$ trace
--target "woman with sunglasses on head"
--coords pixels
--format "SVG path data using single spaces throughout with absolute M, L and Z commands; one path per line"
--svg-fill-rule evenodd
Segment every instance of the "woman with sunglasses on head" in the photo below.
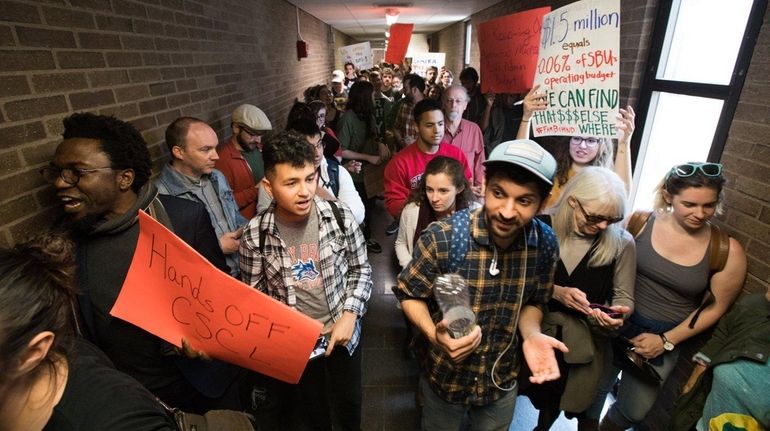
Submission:
M 176 430 L 176 426 L 154 396 L 130 376 L 116 370 L 104 354 L 93 345 L 75 336 L 73 316 L 75 256 L 73 244 L 59 236 L 44 235 L 10 249 L 0 249 L 0 430 L 40 430 Z
M 569 145 L 557 147 L 553 157 L 557 160 L 557 169 L 551 194 L 543 206 L 543 212 L 553 206 L 559 198 L 560 193 L 567 182 L 582 169 L 588 166 L 601 166 L 612 170 L 622 179 L 627 194 L 630 190 L 631 176 L 630 141 L 634 130 L 635 112 L 630 105 L 623 109 L 619 109 L 618 119 L 616 127 L 621 133 L 616 149 L 610 138 L 572 136 L 569 140 Z M 523 113 L 517 139 L 528 139 L 530 131 L 530 122 L 532 115 L 535 111 L 545 110 L 547 106 L 545 93 L 538 91 L 540 86 L 536 84 L 523 99 Z
M 611 363 L 610 335 L 620 327 L 633 308 L 634 279 L 636 271 L 636 256 L 633 238 L 619 224 L 625 218 L 627 197 L 622 180 L 608 168 L 586 167 L 570 180 L 550 214 L 538 217 L 552 226 L 559 239 L 560 258 L 556 267 L 553 296 L 542 324 L 544 332 L 557 337 L 567 345 L 570 352 L 557 356 L 562 378 L 555 381 L 523 388 L 539 411 L 537 430 L 548 430 L 563 409 L 570 416 L 578 416 L 579 430 L 596 430 L 602 405 L 592 406 L 593 395 L 598 391 L 600 381 L 608 379 L 613 370 Z
M 710 264 L 711 242 L 721 241 L 719 233 L 711 228 L 709 221 L 723 207 L 723 188 L 725 181 L 720 163 L 688 163 L 672 167 L 658 187 L 655 199 L 655 210 L 636 235 L 637 259 L 637 273 L 635 287 L 635 310 L 621 331 L 621 335 L 629 338 L 635 352 L 643 357 L 659 376 L 661 381 L 641 377 L 632 373 L 624 373 L 620 382 L 617 398 L 602 421 L 601 430 L 623 430 L 641 422 L 653 405 L 661 388 L 677 362 L 680 344 L 714 325 L 733 303 L 740 292 L 746 275 L 746 256 L 740 244 L 731 237 L 723 268 L 715 269 Z

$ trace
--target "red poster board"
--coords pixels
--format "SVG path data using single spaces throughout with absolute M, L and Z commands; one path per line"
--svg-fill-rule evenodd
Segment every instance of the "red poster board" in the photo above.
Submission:
M 481 81 L 483 93 L 525 93 L 532 87 L 537 63 L 541 29 L 543 16 L 550 12 L 550 7 L 542 7 L 502 17 L 478 25 L 478 34 L 480 50 Z
M 385 62 L 393 64 L 400 64 L 405 57 L 410 42 L 413 29 L 413 24 L 394 24 L 390 26 L 388 44 L 387 50 L 385 56 Z
M 128 274 L 111 314 L 129 322 L 179 347 L 183 336 L 191 347 L 212 357 L 247 368 L 289 383 L 298 383 L 321 329 L 321 324 L 218 270 L 188 245 L 143 211 L 139 211 L 140 235 Z

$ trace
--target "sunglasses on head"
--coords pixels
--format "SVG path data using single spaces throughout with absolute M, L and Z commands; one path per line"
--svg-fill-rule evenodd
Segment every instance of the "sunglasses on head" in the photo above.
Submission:
M 617 223 L 623 220 L 623 217 L 607 217 L 598 215 L 590 214 L 586 211 L 580 202 L 576 198 L 575 201 L 583 216 L 588 224 L 595 225 L 606 221 L 608 225 L 611 224 Z
M 675 166 L 669 171 L 669 176 L 674 175 L 681 178 L 689 177 L 695 174 L 699 170 L 704 175 L 708 177 L 719 177 L 722 173 L 722 164 L 718 163 L 698 163 L 692 162 Z

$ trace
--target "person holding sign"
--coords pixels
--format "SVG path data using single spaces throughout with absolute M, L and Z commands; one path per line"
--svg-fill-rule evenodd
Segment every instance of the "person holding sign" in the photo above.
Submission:
M 317 196 L 318 174 L 315 165 L 316 153 L 305 137 L 289 132 L 282 132 L 267 142 L 263 149 L 266 177 L 262 180 L 266 190 L 275 202 L 267 210 L 251 220 L 244 232 L 240 250 L 243 282 L 292 307 L 323 324 L 322 334 L 328 345 L 323 356 L 309 362 L 296 388 L 297 403 L 290 403 L 297 408 L 290 417 L 309 421 L 315 429 L 331 430 L 332 416 L 341 423 L 344 430 L 361 430 L 361 349 L 357 348 L 361 335 L 361 320 L 366 310 L 372 287 L 371 273 L 364 237 L 350 211 L 345 205 L 329 202 Z
M 611 169 L 623 180 L 628 194 L 631 183 L 631 167 L 630 142 L 635 126 L 635 113 L 631 105 L 619 110 L 617 128 L 621 133 L 617 146 L 616 152 L 612 140 L 607 138 L 574 136 L 570 138 L 568 148 L 559 148 L 555 155 L 558 166 L 553 189 L 551 195 L 545 204 L 544 211 L 553 206 L 558 199 L 565 184 L 582 169 L 587 166 L 599 166 Z M 540 85 L 535 85 L 525 97 L 523 102 L 524 110 L 517 138 L 524 139 L 529 138 L 530 128 L 530 122 L 533 112 L 545 110 L 547 105 L 545 93 L 539 92 Z
M 87 430 L 100 431 L 142 430 L 170 431 L 178 429 L 155 397 L 133 378 L 115 369 L 105 355 L 92 344 L 75 335 L 72 307 L 76 294 L 74 245 L 62 236 L 45 233 L 10 249 L 0 249 L 0 360 L 0 429 L 33 431 L 46 430 Z
M 552 229 L 534 217 L 551 188 L 556 162 L 542 147 L 530 140 L 516 140 L 499 145 L 486 162 L 486 187 L 484 207 L 474 211 L 466 209 L 429 225 L 415 245 L 414 257 L 398 276 L 398 288 L 395 292 L 405 313 L 421 334 L 415 345 L 421 368 L 419 391 L 423 401 L 422 430 L 458 430 L 467 414 L 472 430 L 508 430 L 512 420 L 517 392 L 517 380 L 522 354 L 533 374 L 529 381 L 538 384 L 560 378 L 554 350 L 568 351 L 563 343 L 542 333 L 540 324 L 546 304 L 552 295 L 555 264 L 558 257 L 558 243 Z M 434 295 L 434 283 L 442 274 L 455 273 L 467 280 L 470 304 L 477 321 L 468 335 L 453 338 L 449 332 L 447 317 L 442 315 Z

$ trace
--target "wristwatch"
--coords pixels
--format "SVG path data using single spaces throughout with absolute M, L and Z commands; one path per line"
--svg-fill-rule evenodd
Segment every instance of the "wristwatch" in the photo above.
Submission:
M 663 342 L 663 347 L 665 351 L 672 351 L 675 347 L 673 343 L 668 340 L 664 333 L 660 333 L 662 334 L 659 334 Z

